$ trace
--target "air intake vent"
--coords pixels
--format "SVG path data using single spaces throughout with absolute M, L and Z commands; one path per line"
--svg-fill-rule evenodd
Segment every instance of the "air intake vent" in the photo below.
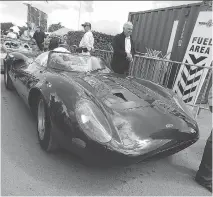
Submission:
M 113 95 L 114 95 L 124 100 L 124 101 L 128 101 L 124 96 L 122 93 L 113 93 Z

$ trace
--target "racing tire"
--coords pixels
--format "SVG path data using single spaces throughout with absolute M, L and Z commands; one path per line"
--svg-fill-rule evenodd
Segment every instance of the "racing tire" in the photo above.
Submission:
M 41 95 L 40 95 L 37 101 L 38 101 L 37 104 L 37 130 L 38 140 L 41 147 L 44 151 L 49 152 L 53 152 L 57 150 L 58 149 L 58 145 L 54 139 L 51 132 L 51 122 L 50 117 L 48 111 L 47 105 L 43 96 Z
M 4 67 L 4 81 L 6 89 L 11 90 L 15 89 L 14 88 L 13 83 L 8 73 L 8 69 L 6 65 Z

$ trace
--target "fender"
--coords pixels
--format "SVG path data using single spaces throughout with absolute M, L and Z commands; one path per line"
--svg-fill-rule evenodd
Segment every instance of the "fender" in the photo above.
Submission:
M 77 121 L 75 117 L 75 105 L 78 99 L 83 98 L 81 97 L 86 97 L 86 95 L 83 90 L 79 87 L 77 83 L 72 83 L 72 84 L 67 81 L 65 77 L 61 76 L 61 78 L 59 74 L 52 74 L 54 75 L 49 75 L 44 81 L 40 81 L 33 86 L 30 90 L 28 98 L 28 100 L 30 108 L 32 108 L 33 104 L 38 94 L 38 93 L 42 94 L 47 102 L 48 107 L 50 115 L 52 122 L 56 127 L 54 129 L 56 133 L 61 132 L 63 132 L 64 137 L 65 136 L 72 136 L 73 134 L 76 130 L 77 125 Z M 63 128 L 59 130 L 58 128 Z
M 8 66 L 8 70 L 12 70 L 11 69 L 13 65 L 13 61 L 18 60 L 22 60 L 29 63 L 32 62 L 32 58 L 28 58 L 28 57 L 18 52 L 10 52 L 12 53 L 7 53 L 7 55 L 5 59 L 5 66 Z

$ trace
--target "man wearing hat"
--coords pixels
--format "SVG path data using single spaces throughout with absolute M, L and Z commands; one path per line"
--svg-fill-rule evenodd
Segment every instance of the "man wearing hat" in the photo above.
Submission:
M 94 39 L 93 35 L 91 31 L 91 24 L 89 22 L 85 22 L 85 23 L 81 25 L 84 27 L 85 33 L 80 42 L 79 47 L 76 51 L 82 53 L 87 53 L 87 54 L 93 50 L 94 46 L 93 48 L 94 43 Z

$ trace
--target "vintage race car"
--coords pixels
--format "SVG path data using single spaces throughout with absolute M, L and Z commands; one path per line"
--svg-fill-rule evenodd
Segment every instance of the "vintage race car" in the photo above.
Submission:
M 103 60 L 97 57 L 78 54 L 51 51 L 42 53 L 33 61 L 22 54 L 15 52 L 9 54 L 5 61 L 5 73 L 4 75 L 5 85 L 8 90 L 16 89 L 20 96 L 28 106 L 37 119 L 37 128 L 38 138 L 41 148 L 46 151 L 52 151 L 59 147 L 64 148 L 75 153 L 88 162 L 108 163 L 129 163 L 140 162 L 154 156 L 161 155 L 167 156 L 180 151 L 188 147 L 197 141 L 199 137 L 199 131 L 197 123 L 181 99 L 170 90 L 156 84 L 152 82 L 132 77 L 124 77 L 111 71 Z
M 34 58 L 41 54 L 41 53 L 36 45 L 31 43 L 32 42 L 26 42 L 21 40 L 8 38 L 5 38 L 3 42 L 1 44 L 1 73 L 4 73 L 4 60 L 7 55 L 8 54 L 12 52 L 18 52 L 23 54 L 28 57 Z

